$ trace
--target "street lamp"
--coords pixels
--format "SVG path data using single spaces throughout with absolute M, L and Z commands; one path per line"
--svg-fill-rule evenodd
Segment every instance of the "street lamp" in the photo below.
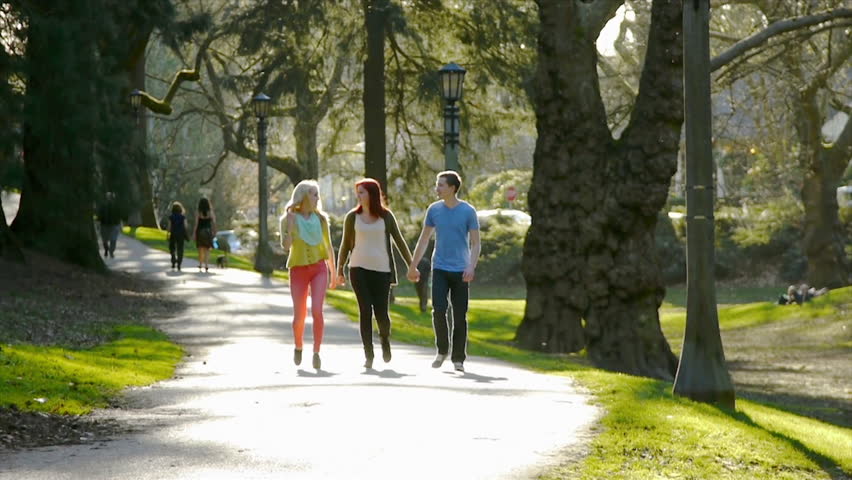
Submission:
M 444 111 L 444 138 L 445 160 L 445 170 L 459 171 L 458 153 L 459 145 L 459 107 L 455 104 L 462 98 L 463 88 L 463 83 L 466 70 L 455 63 L 450 63 L 439 70 L 443 98 L 445 102 Z
M 272 254 L 269 244 L 267 220 L 268 209 L 267 204 L 268 195 L 267 186 L 267 164 L 266 157 L 267 135 L 267 119 L 269 112 L 271 100 L 267 95 L 260 93 L 251 99 L 253 111 L 258 120 L 258 134 L 257 141 L 258 145 L 259 193 L 259 202 L 258 206 L 259 216 L 259 232 L 258 247 L 256 252 L 254 269 L 264 274 L 269 274 L 273 271 Z
M 143 93 L 138 89 L 134 89 L 130 94 L 130 102 L 134 112 L 134 116 L 136 119 L 138 125 L 139 119 L 138 113 L 141 106 L 142 102 Z

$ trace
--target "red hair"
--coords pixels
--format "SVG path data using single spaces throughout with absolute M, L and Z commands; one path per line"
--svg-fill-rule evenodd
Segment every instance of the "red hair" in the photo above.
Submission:
M 367 178 L 356 182 L 355 187 L 356 191 L 359 186 L 364 188 L 367 192 L 369 196 L 369 207 L 371 215 L 382 216 L 387 212 L 387 208 L 384 206 L 383 199 L 383 194 L 379 182 L 371 178 Z M 355 210 L 356 213 L 362 213 L 362 205 L 359 203 Z

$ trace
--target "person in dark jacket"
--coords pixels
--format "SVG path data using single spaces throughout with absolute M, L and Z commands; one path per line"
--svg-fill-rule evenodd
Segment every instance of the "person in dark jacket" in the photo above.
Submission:
M 98 208 L 98 218 L 100 226 L 100 232 L 104 250 L 104 257 L 114 258 L 114 254 L 118 235 L 120 230 L 121 224 L 120 212 L 113 192 L 107 192 L 104 201 Z
M 172 203 L 171 214 L 168 219 L 168 232 L 169 249 L 171 257 L 171 269 L 180 271 L 184 254 L 184 244 L 188 237 L 188 227 L 184 207 L 180 202 L 176 201 Z

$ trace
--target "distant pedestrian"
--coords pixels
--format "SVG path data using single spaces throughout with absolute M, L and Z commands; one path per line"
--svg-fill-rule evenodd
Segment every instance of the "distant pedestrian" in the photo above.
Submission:
M 118 235 L 121 227 L 121 216 L 114 192 L 107 192 L 103 201 L 98 209 L 98 218 L 100 226 L 100 232 L 104 250 L 104 257 L 114 258 L 114 254 Z
M 168 232 L 169 249 L 171 257 L 171 269 L 180 271 L 184 254 L 184 243 L 189 238 L 187 222 L 183 205 L 180 202 L 176 201 L 172 203 L 171 214 L 168 219 Z
M 368 178 L 355 183 L 355 191 L 359 206 L 348 212 L 344 220 L 343 236 L 338 254 L 337 279 L 339 285 L 345 285 L 344 268 L 348 259 L 350 280 L 358 302 L 360 314 L 360 332 L 366 360 L 364 368 L 372 368 L 374 356 L 372 319 L 374 312 L 379 331 L 384 362 L 389 362 L 392 357 L 390 343 L 391 323 L 388 311 L 390 287 L 397 284 L 397 274 L 391 246 L 391 239 L 406 262 L 411 263 L 411 253 L 401 233 L 394 215 L 384 204 L 381 186 L 376 180 Z
M 200 272 L 203 266 L 205 272 L 209 271 L 209 261 L 210 251 L 213 247 L 213 240 L 216 234 L 216 223 L 214 211 L 210 201 L 206 198 L 202 197 L 198 203 L 196 214 L 196 220 L 194 230 L 194 236 L 198 253 L 198 268 Z
M 292 325 L 295 346 L 294 353 L 294 363 L 299 366 L 302 360 L 303 340 L 307 310 L 307 297 L 310 292 L 311 301 L 313 344 L 312 367 L 318 370 L 321 368 L 320 350 L 324 329 L 323 305 L 327 288 L 335 288 L 337 284 L 334 253 L 331 243 L 328 217 L 322 212 L 318 183 L 314 180 L 303 180 L 296 185 L 285 208 L 285 213 L 280 220 L 281 246 L 289 252 L 287 263 L 290 275 L 290 290 L 293 302 L 294 315 Z
M 436 337 L 437 355 L 431 366 L 439 369 L 448 355 L 450 344 L 450 335 L 447 318 L 447 311 L 451 300 L 453 313 L 452 360 L 456 371 L 464 372 L 464 362 L 466 358 L 467 330 L 467 313 L 469 298 L 469 283 L 473 281 L 480 251 L 480 232 L 475 208 L 468 203 L 459 199 L 458 194 L 461 184 L 461 177 L 455 171 L 443 171 L 438 174 L 435 189 L 439 201 L 432 203 L 427 210 L 422 231 L 418 240 L 408 272 L 408 279 L 418 281 L 421 275 L 417 268 L 434 231 L 436 239 L 432 258 L 432 287 L 433 327 Z

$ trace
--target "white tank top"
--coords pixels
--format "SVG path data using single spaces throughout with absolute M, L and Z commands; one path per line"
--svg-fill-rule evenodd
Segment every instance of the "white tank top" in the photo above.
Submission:
M 363 222 L 360 215 L 356 215 L 355 225 L 355 244 L 349 260 L 350 267 L 358 267 L 369 270 L 381 272 L 390 272 L 390 263 L 386 245 L 385 224 L 384 220 L 380 218 L 376 221 L 372 223 Z

